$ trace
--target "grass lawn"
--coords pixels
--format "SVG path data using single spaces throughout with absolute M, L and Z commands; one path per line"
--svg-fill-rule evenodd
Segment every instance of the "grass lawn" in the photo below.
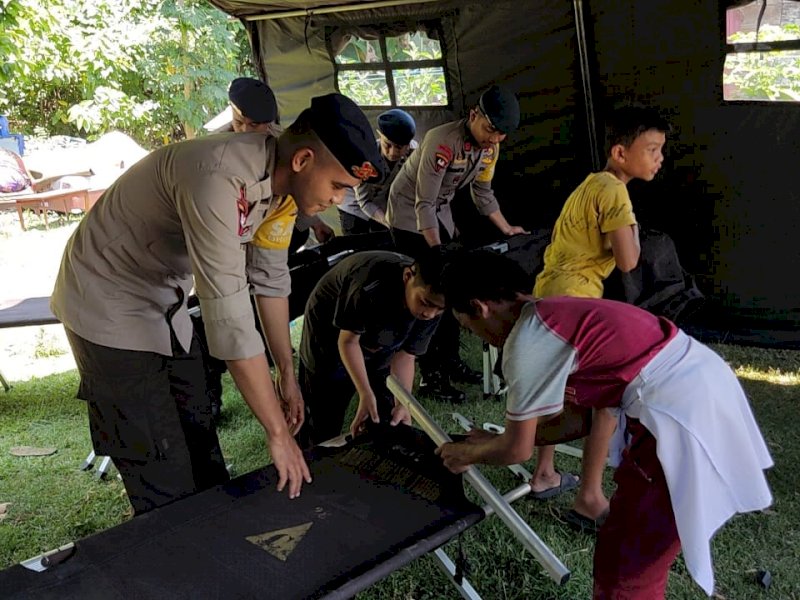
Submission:
M 9 503 L 0 519 L 0 569 L 132 518 L 122 484 L 114 475 L 102 481 L 78 468 L 90 449 L 84 404 L 74 398 L 78 381 L 60 326 L 0 330 L 0 368 L 14 385 L 10 392 L 0 391 L 0 506 Z M 745 387 L 777 466 L 768 473 L 776 503 L 764 513 L 739 516 L 721 530 L 713 542 L 717 581 L 716 599 L 800 599 L 800 492 L 797 487 L 797 467 L 800 462 L 800 436 L 795 422 L 800 398 L 800 353 L 718 345 L 715 349 L 732 364 Z M 464 534 L 464 544 L 471 566 L 470 580 L 485 599 L 573 599 L 590 597 L 593 537 L 572 532 L 559 516 L 571 507 L 572 493 L 547 502 L 520 499 L 514 506 L 572 571 L 572 579 L 563 589 L 554 585 L 494 516 Z M 53 224 L 49 233 L 35 225 L 23 234 L 10 216 L 0 214 L 0 280 L 14 284 L 0 293 L 5 298 L 49 294 L 64 241 L 75 223 Z M 219 433 L 227 461 L 239 475 L 269 462 L 263 431 L 226 376 L 224 416 Z M 362 599 L 454 599 L 460 597 L 429 557 L 423 557 L 358 596 Z M 478 422 L 502 420 L 503 404 L 482 398 L 476 386 L 469 390 L 469 402 L 456 409 Z M 668 599 L 705 598 L 679 560 L 671 573 Z M 447 431 L 460 432 L 450 416 L 454 406 L 430 401 L 426 406 Z M 502 492 L 518 485 L 507 469 L 485 468 L 481 469 Z M 19 457 L 9 454 L 12 446 L 55 446 L 57 453 L 43 457 Z M 773 577 L 772 587 L 766 592 L 755 583 L 755 570 L 768 569 Z M 474 338 L 467 338 L 467 359 L 474 367 L 480 364 L 479 345 Z M 578 460 L 558 455 L 558 467 L 575 472 L 579 469 Z M 45 265 L 29 262 L 44 255 L 50 259 Z M 451 557 L 456 553 L 452 542 L 448 547 Z M 607 485 L 612 492 L 609 471 Z
M 114 476 L 103 481 L 77 468 L 90 449 L 84 404 L 74 399 L 78 375 L 73 371 L 15 382 L 11 391 L 0 396 L 0 503 L 9 502 L 8 514 L 0 524 L 0 567 L 5 567 L 49 549 L 113 526 L 131 517 L 122 484 Z M 797 413 L 800 353 L 725 346 L 715 348 L 736 366 L 777 464 L 768 475 L 777 501 L 767 512 L 736 517 L 714 539 L 718 598 L 734 599 L 765 598 L 800 598 L 800 549 L 800 495 L 795 486 L 800 443 L 792 416 Z M 572 532 L 559 516 L 569 508 L 572 494 L 549 501 L 520 500 L 514 506 L 573 572 L 571 581 L 561 589 L 551 583 L 494 516 L 466 533 L 464 537 L 472 571 L 470 579 L 484 598 L 569 599 L 589 597 L 593 538 Z M 228 378 L 220 437 L 227 460 L 240 475 L 268 462 L 263 432 Z M 367 599 L 430 599 L 459 597 L 431 559 L 426 556 L 358 596 Z M 502 420 L 502 404 L 492 400 L 483 400 L 477 388 L 472 388 L 468 405 L 457 408 L 477 422 Z M 679 559 L 671 574 L 668 598 L 703 598 Z M 8 451 L 18 445 L 58 447 L 54 456 L 18 458 Z M 460 431 L 450 417 L 452 405 L 429 401 L 428 408 L 447 431 Z M 503 468 L 482 469 L 502 492 L 517 485 L 511 474 Z M 753 580 L 756 569 L 769 569 L 774 580 L 769 592 L 763 592 Z M 468 341 L 469 361 L 478 365 L 479 347 L 475 340 Z M 558 455 L 559 467 L 578 470 L 578 460 Z

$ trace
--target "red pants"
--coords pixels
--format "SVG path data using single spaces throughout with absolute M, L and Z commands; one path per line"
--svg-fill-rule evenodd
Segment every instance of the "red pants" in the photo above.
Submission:
M 614 476 L 618 489 L 611 499 L 609 516 L 598 533 L 594 557 L 594 598 L 605 600 L 655 600 L 664 597 L 670 567 L 681 548 L 667 485 L 661 465 L 656 454 L 656 440 L 640 422 L 629 418 L 628 431 L 632 436 L 631 443 L 624 452 L 623 459 Z

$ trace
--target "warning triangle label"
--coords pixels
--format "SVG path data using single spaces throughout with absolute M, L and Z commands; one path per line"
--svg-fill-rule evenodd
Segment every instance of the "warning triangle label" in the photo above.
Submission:
M 254 536 L 247 536 L 246 540 L 252 543 L 282 561 L 286 561 L 310 528 L 313 522 L 308 522 L 303 524 L 288 528 L 277 530 Z

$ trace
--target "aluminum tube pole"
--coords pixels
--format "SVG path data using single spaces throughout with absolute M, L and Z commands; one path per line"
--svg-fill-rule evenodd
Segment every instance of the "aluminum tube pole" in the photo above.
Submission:
M 515 488 L 504 494 L 502 497 L 510 504 L 523 497 L 531 493 L 532 490 L 528 482 Z M 487 517 L 495 513 L 494 509 L 488 504 L 482 508 Z
M 465 471 L 464 476 L 484 500 L 489 504 L 517 538 L 543 567 L 554 581 L 562 585 L 569 579 L 570 572 L 560 560 L 480 472 L 475 466 L 471 466 Z M 409 411 L 413 419 L 417 421 L 437 446 L 452 441 L 421 405 L 399 383 L 391 374 L 387 379 L 387 387 L 393 394 Z
M 573 0 L 573 6 L 575 22 L 579 64 L 580 68 L 582 89 L 584 97 L 584 106 L 587 123 L 587 132 L 593 166 L 595 171 L 601 170 L 602 166 L 601 154 L 602 150 L 599 145 L 597 137 L 597 128 L 592 90 L 592 77 L 588 54 L 589 52 L 584 14 L 584 6 L 582 0 Z

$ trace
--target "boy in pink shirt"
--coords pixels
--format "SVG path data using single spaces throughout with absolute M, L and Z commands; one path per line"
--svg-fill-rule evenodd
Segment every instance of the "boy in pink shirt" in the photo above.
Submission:
M 773 464 L 736 376 L 717 354 L 684 333 L 669 321 L 632 306 L 614 301 L 564 297 L 537 299 L 527 294 L 527 277 L 517 265 L 503 256 L 478 250 L 456 258 L 445 273 L 444 296 L 461 324 L 494 346 L 503 347 L 503 371 L 508 387 L 505 432 L 501 435 L 473 432 L 465 442 L 445 444 L 436 451 L 450 470 L 459 473 L 474 463 L 505 465 L 529 460 L 534 446 L 577 438 L 592 425 L 584 452 L 583 478 L 600 478 L 613 429 L 591 417 L 613 409 L 626 415 L 625 444 L 615 478 L 617 489 L 611 500 L 609 516 L 599 530 L 594 559 L 594 598 L 656 599 L 664 596 L 670 566 L 682 548 L 688 571 L 709 596 L 714 589 L 709 539 L 735 513 L 764 509 L 773 501 L 762 471 Z

